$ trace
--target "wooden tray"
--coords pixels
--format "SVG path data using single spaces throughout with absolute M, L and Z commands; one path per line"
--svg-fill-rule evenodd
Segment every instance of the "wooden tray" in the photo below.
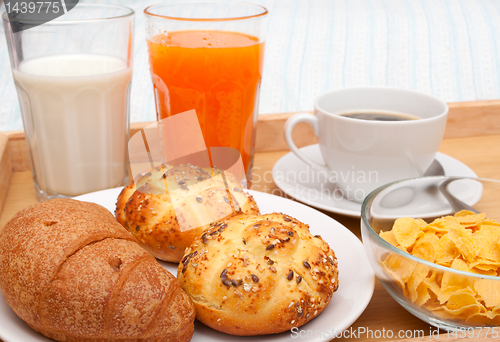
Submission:
M 450 113 L 444 139 L 439 151 L 464 162 L 475 171 L 479 177 L 500 179 L 500 114 L 500 101 L 477 101 L 477 102 L 450 103 Z M 390 341 L 398 340 L 399 332 L 403 334 L 399 340 L 406 340 L 410 337 L 415 341 L 455 340 L 459 336 L 443 333 L 439 336 L 437 330 L 410 314 L 394 301 L 377 280 L 372 300 L 365 311 L 346 333 L 346 337 L 335 339 L 337 341 L 356 339 L 362 341 L 367 340 Z M 37 203 L 35 196 L 24 135 L 22 132 L 0 132 L 0 230 L 16 212 L 29 205 Z M 283 124 L 293 113 L 285 114 L 261 115 L 258 120 L 255 162 L 255 174 L 259 175 L 260 182 L 254 184 L 254 189 L 276 194 L 280 192 L 272 180 L 270 172 L 275 162 L 289 151 L 283 137 Z M 308 125 L 303 123 L 298 125 L 294 131 L 294 139 L 299 147 L 316 143 L 317 139 Z M 360 220 L 330 213 L 325 213 L 344 225 L 360 237 Z M 494 340 L 491 333 L 485 330 L 474 333 L 474 340 Z M 132 135 L 150 123 L 136 123 L 131 125 Z M 379 339 L 377 331 L 386 333 Z M 388 338 L 388 331 L 392 331 L 393 338 Z M 371 333 L 358 334 L 363 330 Z M 498 332 L 500 337 L 500 326 Z

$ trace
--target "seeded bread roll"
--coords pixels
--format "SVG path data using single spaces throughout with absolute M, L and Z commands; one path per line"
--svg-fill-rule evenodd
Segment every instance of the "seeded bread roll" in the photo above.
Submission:
M 224 179 L 221 174 L 212 175 L 206 170 L 190 165 L 181 165 L 170 169 L 159 167 L 149 172 L 138 182 L 137 187 L 133 184 L 125 187 L 118 197 L 115 214 L 118 221 L 129 230 L 146 250 L 159 259 L 172 262 L 179 262 L 184 254 L 186 248 L 213 222 L 242 213 L 259 214 L 259 210 L 252 196 L 244 193 L 240 184 L 231 173 L 226 172 Z
M 194 307 L 180 287 L 178 280 L 161 266 L 156 259 L 139 246 L 131 234 L 125 230 L 105 208 L 95 204 L 66 199 L 55 199 L 32 206 L 17 213 L 0 233 L 0 289 L 7 303 L 19 317 L 35 330 L 52 339 L 59 341 L 145 341 L 182 342 L 190 340 L 194 329 Z
M 327 305 L 338 287 L 338 269 L 335 254 L 321 237 L 311 235 L 308 226 L 286 215 L 277 213 L 260 216 L 252 215 L 242 215 L 218 222 L 192 243 L 179 265 L 177 276 L 183 288 L 195 305 L 198 320 L 214 329 L 228 334 L 244 336 L 280 333 L 301 326 L 321 313 Z

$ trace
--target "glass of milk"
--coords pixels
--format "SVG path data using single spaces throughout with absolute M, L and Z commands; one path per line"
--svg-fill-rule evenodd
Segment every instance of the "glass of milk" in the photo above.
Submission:
M 129 137 L 129 108 L 132 68 L 134 13 L 131 9 L 121 6 L 80 3 L 67 13 L 52 21 L 14 33 L 4 12 L 3 19 L 9 50 L 14 79 L 18 94 L 36 194 L 39 201 L 60 197 L 71 197 L 90 192 L 128 184 L 128 161 L 127 144 Z M 30 25 L 29 20 L 20 24 Z

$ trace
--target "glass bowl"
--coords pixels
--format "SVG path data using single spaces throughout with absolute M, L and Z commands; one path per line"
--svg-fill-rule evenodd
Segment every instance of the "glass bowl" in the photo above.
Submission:
M 385 185 L 375 190 L 366 197 L 362 206 L 361 217 L 362 240 L 368 257 L 377 277 L 392 297 L 409 312 L 424 321 L 436 327 L 450 331 L 460 331 L 477 327 L 500 325 L 500 246 L 500 218 L 500 180 L 438 176 L 416 178 L 399 181 Z M 462 211 L 461 209 L 475 210 L 486 215 L 487 220 L 480 215 Z

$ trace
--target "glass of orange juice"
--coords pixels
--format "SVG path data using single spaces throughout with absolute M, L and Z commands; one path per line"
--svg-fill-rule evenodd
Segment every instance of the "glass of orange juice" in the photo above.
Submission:
M 239 150 L 245 168 L 247 185 L 251 184 L 260 85 L 262 77 L 267 9 L 258 5 L 234 1 L 198 0 L 189 1 L 183 0 L 149 6 L 145 11 L 147 22 L 147 40 L 151 72 L 155 93 L 156 108 L 158 121 L 195 108 L 207 147 L 230 147 Z

